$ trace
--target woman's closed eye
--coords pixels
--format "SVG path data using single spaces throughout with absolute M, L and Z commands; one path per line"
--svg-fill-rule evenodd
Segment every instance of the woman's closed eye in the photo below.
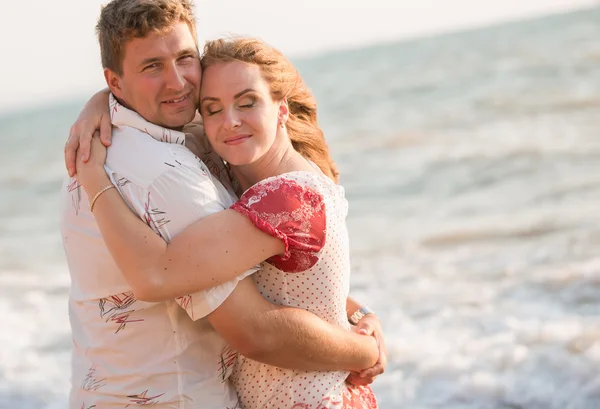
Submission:
M 253 98 L 245 98 L 241 100 L 240 100 L 238 104 L 238 107 L 247 109 L 250 108 L 254 107 L 256 104 L 256 100 Z
M 222 109 L 211 110 L 210 108 L 206 108 L 205 110 L 207 115 L 210 116 L 214 115 L 222 111 Z
M 210 102 L 208 103 L 207 103 L 202 106 L 202 110 L 207 116 L 211 116 L 216 114 L 222 111 L 223 107 L 222 109 L 222 105 L 215 102 Z

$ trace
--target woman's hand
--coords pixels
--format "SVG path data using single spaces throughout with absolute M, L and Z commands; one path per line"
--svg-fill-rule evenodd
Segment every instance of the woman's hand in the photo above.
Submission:
M 69 137 L 65 145 L 64 151 L 65 157 L 65 164 L 70 177 L 76 175 L 76 159 L 79 159 L 84 163 L 88 161 L 93 134 L 99 129 L 100 139 L 105 146 L 109 146 L 111 142 L 111 125 L 109 109 L 109 90 L 105 89 L 94 94 L 86 104 L 73 125 L 70 130 Z M 76 155 L 82 156 L 80 158 L 76 158 Z
M 107 154 L 107 148 L 100 140 L 100 133 L 96 131 L 90 141 L 90 145 L 88 149 L 91 151 L 86 162 L 84 162 L 80 150 L 76 151 L 76 170 L 78 182 L 82 184 L 88 195 L 94 194 L 102 187 L 111 182 L 106 173 L 104 167 Z
M 387 351 L 383 337 L 383 333 L 379 319 L 375 314 L 367 314 L 359 321 L 354 329 L 356 331 L 360 334 L 373 336 L 376 340 L 379 347 L 379 358 L 376 364 L 372 367 L 359 372 L 351 372 L 346 380 L 349 384 L 357 386 L 365 386 L 373 383 L 376 377 L 384 372 L 387 364 Z

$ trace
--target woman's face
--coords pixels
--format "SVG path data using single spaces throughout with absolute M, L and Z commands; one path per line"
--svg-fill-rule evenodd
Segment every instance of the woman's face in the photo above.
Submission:
M 277 142 L 279 117 L 287 114 L 287 105 L 272 99 L 268 83 L 264 80 L 258 66 L 236 61 L 214 64 L 204 70 L 200 96 L 200 111 L 203 117 L 206 134 L 215 151 L 227 162 L 237 166 L 250 164 L 263 157 Z

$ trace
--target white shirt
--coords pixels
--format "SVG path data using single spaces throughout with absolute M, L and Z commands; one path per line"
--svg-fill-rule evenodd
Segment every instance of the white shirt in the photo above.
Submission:
M 239 280 L 254 271 L 249 271 L 237 279 L 214 288 L 166 302 L 152 303 L 136 300 L 128 284 L 109 254 L 89 207 L 88 197 L 75 179 L 70 179 L 61 191 L 62 199 L 61 230 L 72 281 L 69 303 L 69 314 L 73 334 L 72 383 L 69 409 L 118 408 L 146 404 L 157 408 L 202 409 L 221 409 L 237 407 L 237 398 L 229 382 L 232 351 L 204 317 L 217 308 L 231 293 Z M 228 208 L 236 199 L 209 171 L 206 165 L 184 146 L 185 134 L 149 123 L 136 113 L 118 104 L 111 94 L 110 106 L 113 129 L 112 145 L 109 149 L 105 168 L 110 178 L 132 210 L 166 241 L 195 221 L 209 214 Z

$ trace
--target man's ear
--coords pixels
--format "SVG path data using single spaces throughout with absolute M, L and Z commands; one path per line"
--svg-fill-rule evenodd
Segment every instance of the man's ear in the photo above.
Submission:
M 120 75 L 108 68 L 104 68 L 104 74 L 105 80 L 110 91 L 118 98 L 122 100 L 123 98 L 122 83 L 122 79 Z

